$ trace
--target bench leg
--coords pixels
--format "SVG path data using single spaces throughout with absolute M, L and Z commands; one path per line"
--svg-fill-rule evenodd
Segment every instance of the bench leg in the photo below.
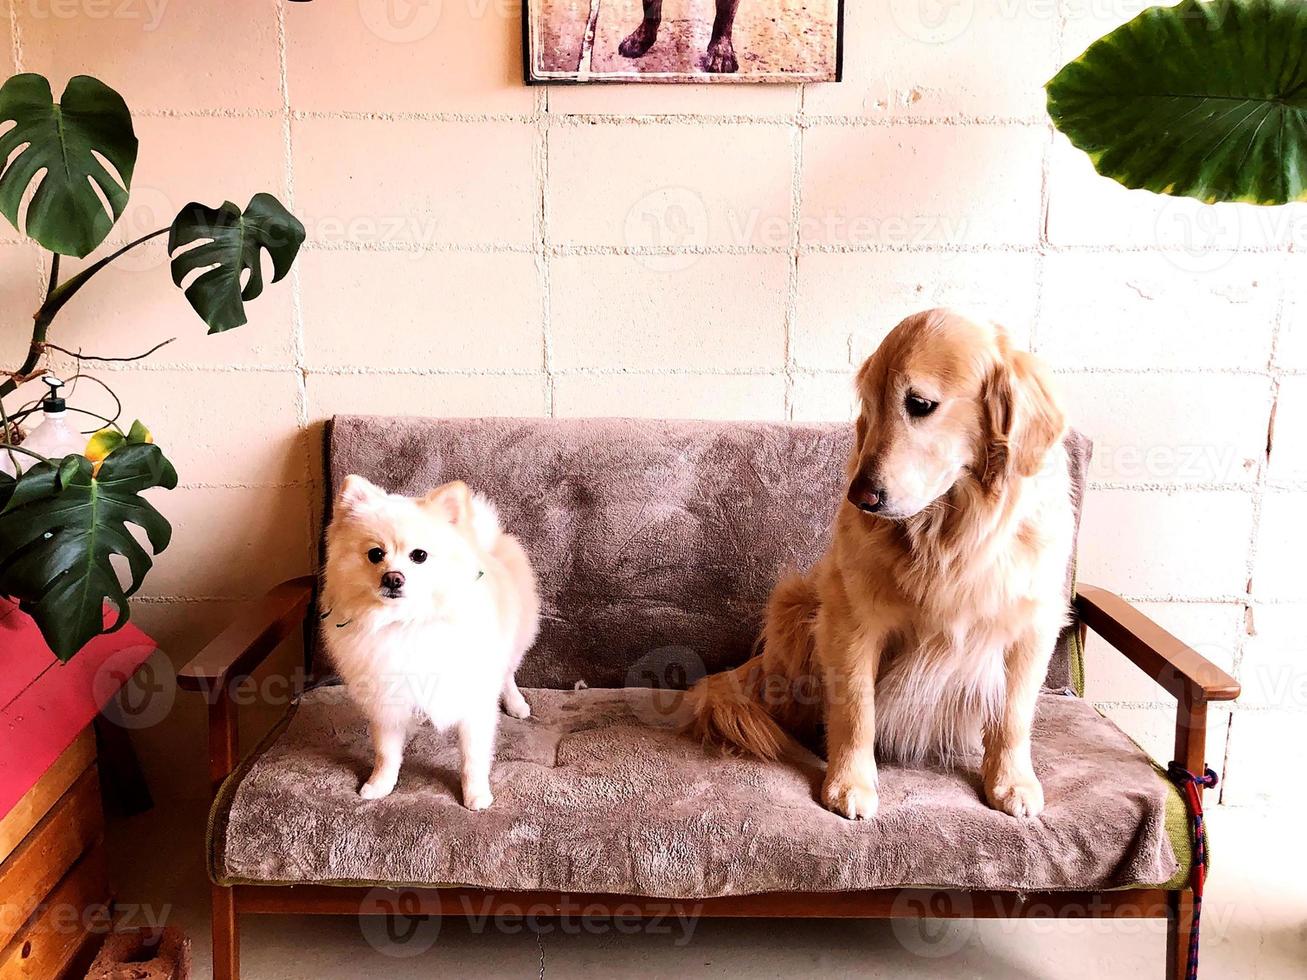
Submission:
M 1194 912 L 1193 893 L 1188 888 L 1169 893 L 1167 900 L 1168 921 L 1166 954 L 1167 958 L 1166 980 L 1185 980 L 1188 974 L 1189 941 Z
M 233 889 L 212 884 L 212 922 L 213 980 L 239 980 L 239 928 L 236 914 Z

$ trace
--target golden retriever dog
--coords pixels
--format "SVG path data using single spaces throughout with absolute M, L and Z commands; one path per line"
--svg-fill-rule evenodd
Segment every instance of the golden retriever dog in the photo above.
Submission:
M 704 678 L 690 691 L 691 730 L 704 739 L 775 760 L 825 731 L 827 764 L 821 795 L 824 806 L 851 819 L 872 818 L 878 807 L 878 757 L 908 764 L 956 760 L 982 751 L 981 774 L 988 805 L 1017 817 L 1035 817 L 1044 809 L 1043 793 L 1031 761 L 1031 733 L 1037 698 L 1059 633 L 1068 620 L 1064 584 L 1074 533 L 1063 416 L 1044 366 L 1029 353 L 1013 349 L 1003 328 L 943 309 L 912 315 L 895 327 L 856 375 L 861 407 L 849 462 L 847 498 L 839 502 L 831 546 L 811 572 L 784 577 L 770 596 L 758 653 L 741 667 Z

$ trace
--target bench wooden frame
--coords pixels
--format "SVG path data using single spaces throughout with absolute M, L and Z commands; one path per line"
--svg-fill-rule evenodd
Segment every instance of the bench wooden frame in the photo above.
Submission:
M 1193 890 L 1149 888 L 1118 891 L 1033 893 L 908 889 L 831 893 L 776 893 L 683 901 L 615 895 L 575 895 L 547 892 L 499 892 L 467 888 L 406 889 L 401 891 L 309 885 L 281 886 L 212 885 L 213 974 L 215 980 L 239 980 L 239 914 L 360 915 L 371 909 L 403 908 L 405 914 L 466 915 L 471 900 L 479 915 L 520 914 L 526 907 L 544 915 L 584 906 L 587 914 L 656 915 L 675 904 L 703 917 L 859 918 L 925 917 L 946 918 L 1046 918 L 1050 917 L 1167 918 L 1166 978 L 1173 980 L 1186 976 L 1188 936 L 1193 914 Z M 1175 758 L 1193 772 L 1203 772 L 1208 703 L 1237 699 L 1240 689 L 1238 682 L 1113 593 L 1082 584 L 1075 599 L 1082 637 L 1090 628 L 1176 698 Z M 302 629 L 307 637 L 317 625 L 312 615 L 316 579 L 305 576 L 280 584 L 202 650 L 179 674 L 180 687 L 204 694 L 209 706 L 209 774 L 214 794 L 239 763 L 235 688 L 286 639 Z

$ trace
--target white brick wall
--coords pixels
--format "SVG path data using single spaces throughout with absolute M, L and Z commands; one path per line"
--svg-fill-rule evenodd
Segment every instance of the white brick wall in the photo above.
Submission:
M 446 0 L 433 30 L 401 31 L 369 14 L 385 5 L 182 2 L 104 19 L 75 4 L 65 9 L 11 0 L 0 64 L 50 74 L 57 91 L 71 72 L 92 72 L 119 89 L 135 111 L 142 152 L 122 236 L 165 224 L 180 205 L 274 191 L 305 219 L 311 236 L 293 277 L 252 304 L 246 328 L 208 338 L 168 279 L 161 243 L 102 276 L 64 312 L 53 339 L 66 346 L 122 355 L 177 335 L 151 362 L 103 370 L 177 461 L 184 486 L 159 500 L 177 528 L 136 613 L 178 662 L 266 585 L 310 568 L 320 465 L 319 422 L 334 412 L 593 415 L 631 412 L 723 418 L 848 418 L 852 369 L 903 314 L 939 302 L 989 308 L 1054 365 L 1077 425 L 1100 442 L 1085 517 L 1081 577 L 1124 592 L 1250 685 L 1245 702 L 1213 718 L 1209 761 L 1228 776 L 1227 803 L 1286 799 L 1275 749 L 1307 719 L 1301 681 L 1307 506 L 1307 366 L 1306 208 L 1207 207 L 1118 188 L 1046 125 L 1040 87 L 1061 62 L 1143 5 L 977 0 L 923 20 L 918 3 L 848 3 L 847 82 L 803 87 L 523 87 L 517 3 Z M 1163 756 L 1169 749 L 1169 702 L 1111 652 L 1095 644 L 1090 655 L 1091 695 Z M 37 254 L 0 222 L 0 363 L 17 362 L 41 281 Z M 172 774 L 178 752 L 198 752 L 193 713 L 177 710 L 178 737 L 146 739 L 150 765 Z

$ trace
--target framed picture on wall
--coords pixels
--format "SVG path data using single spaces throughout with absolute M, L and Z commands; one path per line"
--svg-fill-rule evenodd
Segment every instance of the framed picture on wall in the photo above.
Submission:
M 793 83 L 807 81 L 839 81 L 842 73 L 843 0 L 523 0 L 526 79 L 528 83 L 659 82 Z

